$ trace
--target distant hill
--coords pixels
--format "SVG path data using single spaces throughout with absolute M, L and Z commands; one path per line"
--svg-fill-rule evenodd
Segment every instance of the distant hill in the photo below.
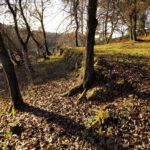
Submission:
M 3 25 L 4 30 L 9 36 L 16 45 L 21 48 L 20 42 L 19 42 L 15 31 L 14 26 L 10 25 Z M 49 32 L 46 33 L 47 37 L 48 47 L 50 48 L 55 47 L 55 46 L 57 39 L 60 35 L 60 34 L 53 33 Z M 33 31 L 33 34 L 38 42 L 41 44 L 39 45 L 44 45 L 43 35 L 42 31 L 35 31 L 37 30 Z M 33 38 L 30 38 L 29 43 L 28 45 L 29 49 L 33 49 L 37 48 L 35 42 L 31 39 Z M 20 29 L 21 34 L 23 38 L 27 35 L 27 31 L 24 29 Z

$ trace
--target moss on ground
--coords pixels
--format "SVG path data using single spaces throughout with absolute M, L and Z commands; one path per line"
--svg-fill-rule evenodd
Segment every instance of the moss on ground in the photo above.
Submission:
M 91 88 L 93 89 L 88 90 L 86 94 L 87 101 L 88 100 L 90 100 L 97 99 L 98 95 L 98 90 L 95 88 Z

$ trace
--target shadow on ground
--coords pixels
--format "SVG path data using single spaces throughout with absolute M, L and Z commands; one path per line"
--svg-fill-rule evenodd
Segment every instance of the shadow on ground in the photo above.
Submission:
M 136 40 L 139 42 L 150 42 L 150 40 L 140 39 Z
M 105 142 L 111 141 L 111 147 L 113 150 L 116 145 L 117 145 L 118 150 L 122 150 L 123 149 L 120 142 L 119 144 L 117 140 L 120 138 L 114 137 L 116 138 L 108 137 L 102 137 L 96 133 L 89 132 L 89 134 L 85 137 L 83 134 L 88 131 L 89 131 L 87 127 L 79 122 L 76 122 L 72 119 L 53 112 L 49 112 L 45 110 L 38 108 L 27 104 L 23 104 L 25 105 L 21 107 L 20 111 L 22 112 L 26 112 L 36 115 L 34 116 L 43 117 L 46 119 L 47 123 L 52 123 L 56 124 L 62 128 L 64 129 L 64 131 L 61 136 L 66 136 L 69 138 L 71 138 L 73 136 L 79 137 L 79 139 L 85 141 L 89 143 L 93 146 L 99 148 L 103 147 L 105 150 L 110 148 L 110 145 L 106 144 Z
M 89 92 L 90 97 L 89 99 L 102 102 L 111 101 L 115 100 L 117 98 L 126 98 L 130 97 L 143 99 L 145 100 L 149 100 L 150 98 L 150 86 L 149 88 L 150 82 L 150 65 L 149 58 L 144 57 L 140 56 L 137 57 L 128 55 L 100 55 L 96 60 L 95 66 L 96 74 L 96 78 L 97 80 L 94 86 L 94 90 L 92 91 L 91 89 L 91 93 Z
M 51 59 L 47 61 L 40 63 L 39 63 L 35 65 L 34 66 L 36 73 L 35 83 L 38 84 L 45 83 L 53 80 L 57 80 L 63 78 L 67 78 L 67 75 L 73 71 L 73 68 L 69 68 L 67 63 L 65 62 L 63 58 L 58 58 L 60 59 L 56 59 L 51 61 Z
M 145 100 L 150 99 L 150 91 L 148 85 L 150 85 L 149 80 L 150 82 L 150 63 L 149 58 L 141 56 L 121 55 L 123 54 L 113 55 L 101 55 L 97 54 L 99 63 L 98 69 L 99 83 L 95 83 L 99 85 L 102 89 L 99 93 L 101 101 L 106 101 L 108 100 L 112 101 L 118 97 L 128 97 L 128 95 L 133 94 L 139 97 L 140 98 L 147 99 Z M 54 57 L 42 62 L 36 63 L 33 66 L 35 70 L 36 74 L 36 76 L 34 79 L 35 84 L 38 85 L 49 82 L 50 81 L 62 79 L 69 79 L 68 75 L 75 69 L 75 62 L 71 63 L 70 64 L 71 60 L 69 62 L 65 61 L 63 57 Z M 16 70 L 22 92 L 25 86 L 26 88 L 28 84 L 27 82 L 27 78 L 25 76 L 25 72 L 23 67 L 22 66 L 20 67 L 16 67 Z M 0 95 L 5 95 L 2 93 L 7 92 L 8 94 L 8 88 L 7 90 L 6 87 L 6 83 L 3 79 L 3 74 L 2 72 L 0 78 L 1 82 L 1 88 L 2 94 Z M 120 83 L 118 82 L 124 82 L 124 84 Z M 2 89 L 6 89 L 6 90 L 5 91 Z

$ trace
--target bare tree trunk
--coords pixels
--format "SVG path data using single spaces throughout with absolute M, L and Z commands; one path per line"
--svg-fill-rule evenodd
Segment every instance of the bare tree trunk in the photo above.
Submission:
M 115 24 L 112 23 L 111 32 L 108 38 L 107 39 L 107 44 L 109 44 L 111 39 L 112 39 L 112 37 L 116 27 L 118 21 L 117 20 Z
M 22 61 L 18 61 L 16 58 L 14 53 L 13 50 L 10 49 L 9 51 L 11 59 L 12 59 L 14 63 L 18 66 L 20 66 Z
M 130 40 L 137 41 L 137 36 L 136 32 L 137 26 L 137 7 L 136 9 L 137 5 L 136 7 L 137 3 L 137 0 L 134 0 L 134 9 L 132 13 L 133 14 L 130 14 L 129 18 L 130 16 L 130 25 L 129 29 L 130 35 Z
M 88 12 L 87 31 L 86 55 L 85 62 L 85 68 L 83 82 L 77 86 L 76 86 L 70 90 L 70 91 L 63 94 L 63 96 L 72 96 L 81 91 L 82 91 L 82 93 L 78 100 L 80 100 L 84 98 L 86 98 L 86 93 L 87 91 L 93 83 L 95 74 L 94 71 L 94 53 L 95 35 L 96 29 L 98 22 L 96 18 L 97 8 L 97 1 L 99 0 L 88 0 Z
M 87 39 L 86 54 L 85 69 L 83 85 L 85 89 L 89 87 L 93 83 L 94 77 L 94 51 L 95 37 L 95 33 L 97 25 L 96 13 L 97 11 L 97 0 L 89 0 L 88 3 L 88 24 L 87 22 L 88 26 Z
M 133 35 L 132 30 L 133 24 L 132 20 L 133 22 L 132 17 L 132 15 L 129 16 L 130 18 L 129 22 L 130 20 L 129 25 L 128 31 L 130 39 L 131 40 L 133 40 Z
M 131 18 L 129 29 L 130 40 L 136 41 L 137 40 L 136 27 L 136 16 L 131 16 L 130 20 Z
M 9 87 L 9 91 L 12 99 L 12 103 L 15 108 L 19 108 L 22 104 L 23 106 L 23 100 L 20 92 L 18 83 L 17 78 L 15 72 L 15 70 L 13 64 L 10 59 L 8 52 L 5 47 L 1 33 L 0 34 L 0 57 L 4 70 L 7 81 Z
M 36 53 L 37 55 L 36 60 L 37 62 L 38 58 L 42 57 L 41 56 L 40 54 L 41 46 L 37 39 L 35 38 L 33 33 L 31 33 L 31 36 L 37 47 Z M 45 60 L 45 56 L 47 59 L 46 54 L 43 53 L 43 57 Z
M 84 1 L 82 0 L 81 3 L 81 10 L 82 8 L 81 13 L 81 32 L 83 37 L 84 33 Z
M 24 15 L 23 9 L 22 6 L 21 0 L 19 0 L 19 5 L 21 14 L 25 23 L 27 32 L 27 37 L 26 35 L 25 42 L 21 36 L 21 33 L 20 35 L 17 19 L 17 14 L 16 9 L 17 9 L 16 5 L 14 6 L 15 8 L 12 7 L 10 3 L 10 0 L 6 0 L 7 5 L 11 12 L 12 13 L 15 26 L 15 30 L 20 43 L 21 43 L 21 44 L 23 48 L 23 50 L 22 51 L 25 65 L 27 77 L 28 77 L 30 83 L 31 82 L 32 84 L 33 79 L 31 79 L 32 77 L 33 69 L 31 65 L 30 61 L 27 55 L 28 53 L 28 49 L 27 47 L 31 34 L 30 28 L 28 24 L 25 16 Z
M 82 41 L 82 46 L 85 46 L 86 44 L 86 38 L 84 32 L 84 26 L 86 29 L 86 26 L 84 24 L 84 13 L 86 5 L 86 0 L 81 0 L 81 11 L 80 9 L 81 13 L 81 24 L 80 22 L 81 29 L 81 33 L 82 35 L 81 40 L 82 40 L 81 43 Z
M 47 39 L 46 34 L 46 32 L 44 26 L 43 20 L 41 20 L 41 25 L 43 33 L 44 41 L 46 53 L 47 55 L 51 55 L 51 54 L 48 49 Z
M 79 26 L 78 19 L 76 17 L 76 26 L 75 37 L 76 47 L 79 47 L 78 38 Z
M 105 26 L 104 27 L 104 31 L 105 43 L 108 44 L 107 38 L 108 30 L 108 22 L 109 14 L 109 10 L 110 2 L 108 0 L 107 5 L 106 16 L 104 24 Z
M 44 6 L 44 2 L 45 1 L 41 0 L 39 2 L 41 5 L 41 12 L 38 10 L 37 3 L 39 1 L 35 0 L 34 0 L 34 4 L 36 11 L 38 15 L 38 18 L 35 14 L 34 17 L 39 21 L 40 21 L 43 34 L 44 41 L 45 49 L 47 55 L 51 55 L 51 51 L 50 53 L 48 49 L 47 38 L 46 33 L 44 25 L 44 10 L 45 10 Z M 46 57 L 44 53 L 43 52 L 44 57 Z
M 73 1 L 74 9 L 75 23 L 76 24 L 75 37 L 75 42 L 77 48 L 79 46 L 78 39 L 79 26 L 78 13 L 79 0 L 76 1 L 76 0 Z
M 133 39 L 131 40 L 137 41 L 137 36 L 136 32 L 137 24 L 137 19 L 136 12 L 133 16 L 133 24 L 132 31 Z

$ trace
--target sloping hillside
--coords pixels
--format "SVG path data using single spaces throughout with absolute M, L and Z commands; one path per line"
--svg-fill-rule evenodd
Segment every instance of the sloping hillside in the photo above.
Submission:
M 73 97 L 63 97 L 62 94 L 72 87 L 78 84 L 81 80 L 78 75 L 78 74 L 84 71 L 80 65 L 84 48 L 72 48 L 67 49 L 63 56 L 59 56 L 59 54 L 50 57 L 50 60 L 40 60 L 34 67 L 37 75 L 35 79 L 35 84 L 33 87 L 23 88 L 26 82 L 22 68 L 16 68 L 17 73 L 25 102 L 28 104 L 23 110 L 23 112 L 16 112 L 12 111 L 11 113 L 4 112 L 0 114 L 0 149 L 8 148 L 9 149 L 46 149 L 79 150 L 83 149 L 92 150 L 97 150 L 116 149 L 120 150 L 133 149 L 146 150 L 150 149 L 149 138 L 150 140 L 150 119 L 150 102 L 149 104 L 150 96 L 150 42 L 148 41 L 150 37 L 146 37 L 146 41 L 114 43 L 107 45 L 95 46 L 96 57 L 95 60 L 95 67 L 99 81 L 90 90 L 87 94 L 87 99 L 80 101 L 78 101 L 79 94 Z M 8 93 L 2 72 L 0 74 L 0 90 L 2 94 L 8 96 Z M 0 107 L 3 108 L 8 107 L 9 102 L 5 100 L 5 107 Z M 4 106 L 4 102 L 0 100 L 2 106 Z M 81 67 L 77 72 L 78 67 Z

